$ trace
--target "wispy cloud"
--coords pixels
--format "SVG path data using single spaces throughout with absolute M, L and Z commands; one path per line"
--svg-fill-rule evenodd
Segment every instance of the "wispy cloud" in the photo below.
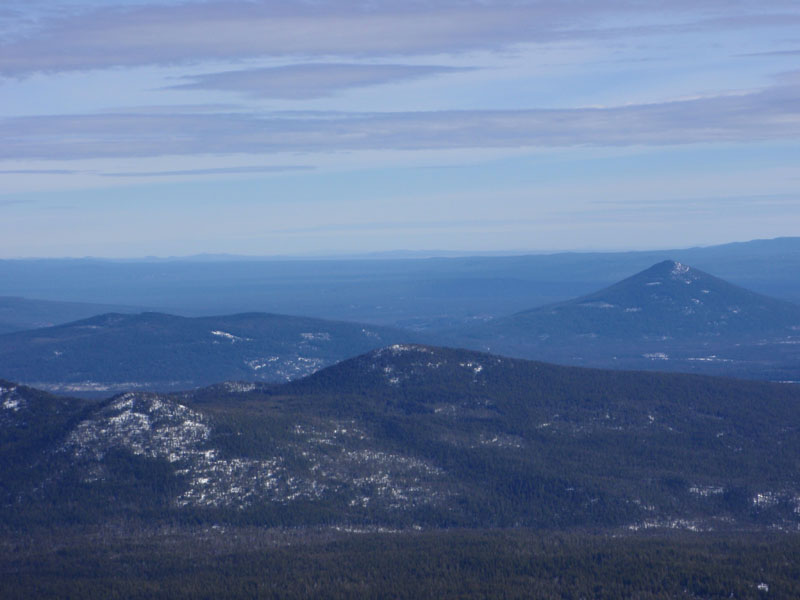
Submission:
M 13 175 L 66 175 L 79 173 L 79 171 L 67 169 L 7 169 L 3 170 L 0 170 L 0 174 Z
M 219 175 L 234 174 L 254 174 L 275 173 L 313 170 L 315 167 L 303 165 L 288 165 L 286 166 L 250 166 L 232 167 L 176 170 L 162 171 L 112 172 L 101 173 L 102 176 L 109 177 L 155 177 Z
M 517 43 L 641 35 L 649 32 L 796 25 L 800 9 L 796 2 L 774 0 L 767 9 L 762 1 L 744 0 L 735 3 L 711 0 L 699 4 L 682 0 L 642 2 L 631 0 L 600 0 L 589 2 L 578 0 L 445 0 L 430 2 L 381 3 L 324 0 L 312 3 L 290 0 L 282 2 L 215 2 L 102 9 L 45 22 L 33 34 L 0 45 L 0 73 L 16 77 L 40 71 L 75 70 L 267 56 L 342 57 L 395 56 L 503 48 Z
M 462 8 L 388 10 L 382 7 L 370 10 L 345 2 L 335 7 L 325 3 L 313 7 L 299 2 L 259 4 L 232 1 L 195 6 L 149 7 L 128 10 L 106 9 L 78 17 L 54 21 L 35 36 L 0 46 L 0 74 L 23 75 L 31 72 L 102 68 L 217 59 L 227 60 L 254 56 L 385 55 L 456 50 L 478 46 L 519 41 L 527 38 L 526 29 L 541 28 L 545 19 L 531 20 L 530 9 L 510 9 L 499 11 L 491 7 L 466 6 Z
M 18 205 L 26 204 L 29 203 L 24 200 L 14 199 L 10 199 L 12 200 L 0 200 L 0 207 Z
M 347 89 L 383 84 L 469 70 L 462 68 L 431 66 L 387 64 L 319 64 L 303 64 L 212 73 L 192 77 L 190 82 L 173 86 L 167 89 L 192 89 L 232 91 L 265 98 L 304 99 L 325 97 Z
M 243 114 L 239 113 L 195 114 L 119 114 L 51 116 L 14 118 L 0 121 L 1 159 L 38 158 L 47 159 L 241 153 L 324 152 L 347 150 L 392 150 L 527 147 L 662 145 L 792 139 L 800 137 L 800 82 L 795 74 L 786 74 L 776 86 L 757 92 L 660 103 L 603 108 L 368 113 L 364 114 L 322 113 Z
M 738 55 L 745 57 L 766 57 L 787 56 L 791 56 L 800 55 L 800 49 L 791 49 L 787 50 L 779 50 L 749 53 Z

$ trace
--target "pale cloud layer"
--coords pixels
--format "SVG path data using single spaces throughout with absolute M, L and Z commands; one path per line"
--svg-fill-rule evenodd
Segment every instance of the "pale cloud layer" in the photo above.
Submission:
M 715 31 L 759 27 L 797 27 L 800 23 L 800 2 L 785 0 L 766 3 L 744 0 L 735 3 L 713 0 L 703 2 L 611 0 L 468 1 L 414 2 L 287 2 L 219 2 L 103 8 L 73 16 L 45 20 L 30 36 L 11 40 L 0 47 L 0 74 L 19 76 L 41 71 L 74 70 L 232 59 L 265 56 L 389 56 L 468 51 L 474 49 L 501 49 L 513 44 L 582 39 L 609 38 L 697 30 Z
M 688 243 L 727 241 L 800 231 L 800 178 L 790 176 L 800 157 L 800 74 L 796 59 L 800 41 L 800 0 L 397 0 L 240 0 L 4 0 L 0 16 L 0 255 L 59 254 L 82 248 L 93 253 L 136 253 L 352 251 L 399 248 L 504 249 L 510 247 L 568 247 L 574 233 L 584 246 L 636 246 L 679 235 Z
M 454 111 L 354 114 L 328 113 L 291 115 L 222 113 L 197 115 L 118 113 L 6 119 L 0 122 L 0 135 L 7 141 L 0 149 L 0 159 L 49 159 L 226 153 L 318 152 L 348 150 L 394 150 L 513 147 L 561 147 L 576 146 L 663 145 L 800 139 L 800 82 L 797 74 L 785 75 L 779 84 L 758 92 L 670 102 L 607 108 L 494 111 Z

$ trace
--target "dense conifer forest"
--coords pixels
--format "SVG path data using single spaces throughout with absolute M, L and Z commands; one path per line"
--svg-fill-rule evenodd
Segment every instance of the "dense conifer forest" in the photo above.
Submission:
M 141 529 L 120 525 L 95 528 L 71 528 L 32 532 L 16 540 L 3 535 L 0 558 L 0 590 L 5 600 L 44 598 L 99 600 L 165 598 L 177 599 L 222 598 L 300 598 L 492 599 L 497 598 L 588 599 L 759 598 L 788 599 L 800 597 L 800 537 L 796 534 L 694 534 L 690 532 L 648 533 L 604 533 L 588 531 L 466 530 L 407 532 L 352 532 L 330 529 L 299 530 L 220 527 Z

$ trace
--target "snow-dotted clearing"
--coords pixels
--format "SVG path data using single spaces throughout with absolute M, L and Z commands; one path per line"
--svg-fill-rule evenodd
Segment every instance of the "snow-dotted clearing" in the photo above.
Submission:
M 24 407 L 24 400 L 19 396 L 18 391 L 16 386 L 6 387 L 0 386 L 0 400 L 2 400 L 2 408 L 16 413 Z
M 231 341 L 231 343 L 242 342 L 240 341 L 245 341 L 245 338 L 240 337 L 227 332 L 222 331 L 218 330 L 214 330 L 209 333 L 214 336 Z

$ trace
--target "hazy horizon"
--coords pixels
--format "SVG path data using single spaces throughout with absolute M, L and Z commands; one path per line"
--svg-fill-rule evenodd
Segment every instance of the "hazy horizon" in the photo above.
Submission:
M 70 256 L 18 256 L 0 257 L 3 261 L 48 260 L 89 260 L 131 262 L 168 261 L 214 261 L 237 260 L 247 261 L 272 260 L 363 260 L 367 259 L 384 260 L 396 259 L 400 260 L 436 258 L 503 257 L 528 256 L 541 256 L 565 254 L 607 254 L 663 252 L 710 248 L 722 246 L 796 239 L 800 239 L 796 236 L 780 236 L 773 238 L 762 238 L 747 240 L 734 240 L 717 244 L 693 244 L 682 246 L 629 247 L 544 249 L 465 250 L 420 249 L 396 249 L 379 251 L 351 252 L 314 252 L 291 254 L 269 254 L 201 253 L 177 255 L 145 255 L 123 256 L 80 255 Z

